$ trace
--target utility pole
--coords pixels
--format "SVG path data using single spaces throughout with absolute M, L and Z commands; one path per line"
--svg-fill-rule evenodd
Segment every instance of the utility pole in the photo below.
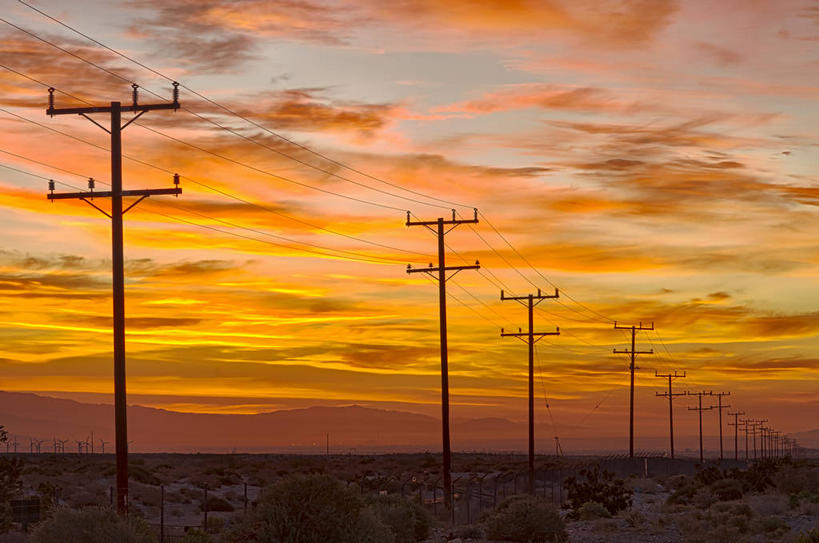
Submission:
M 711 395 L 718 397 L 718 406 L 712 406 L 712 408 L 718 409 L 719 417 L 718 416 L 719 428 L 720 450 L 720 461 L 724 460 L 723 455 L 723 433 L 722 414 L 722 410 L 725 409 L 730 408 L 730 405 L 723 405 L 720 399 L 724 396 L 730 396 L 730 392 L 720 392 Z
M 729 420 L 728 425 L 731 426 L 731 425 L 735 426 L 735 461 L 738 461 L 738 436 L 739 426 L 743 421 L 739 421 L 738 416 L 746 414 L 743 412 L 735 412 L 733 413 L 729 411 L 727 414 L 734 417 L 734 421 L 732 424 Z
M 686 392 L 677 393 L 673 393 L 672 388 L 672 381 L 677 378 L 685 378 L 687 373 L 678 374 L 676 369 L 673 374 L 659 374 L 655 369 L 655 377 L 666 378 L 668 383 L 668 391 L 665 393 L 656 392 L 655 395 L 659 397 L 667 397 L 669 406 L 669 419 L 670 441 L 670 453 L 671 459 L 675 459 L 675 457 L 673 423 L 673 400 L 675 396 L 685 396 Z
M 178 83 L 173 82 L 173 102 L 160 104 L 138 104 L 138 86 L 132 83 L 132 105 L 123 105 L 117 100 L 106 106 L 67 108 L 56 109 L 54 105 L 54 88 L 49 88 L 49 106 L 46 112 L 49 116 L 62 115 L 81 115 L 111 135 L 111 191 L 93 193 L 94 185 L 93 179 L 88 180 L 90 192 L 62 193 L 55 194 L 53 181 L 49 182 L 49 200 L 62 199 L 80 199 L 109 217 L 112 223 L 114 369 L 116 448 L 116 481 L 117 491 L 116 506 L 119 513 L 125 515 L 128 511 L 128 459 L 125 345 L 124 272 L 123 237 L 123 215 L 145 198 L 156 195 L 180 195 L 178 174 L 174 176 L 174 189 L 122 190 L 122 130 L 135 120 L 147 112 L 157 110 L 177 110 L 180 106 L 178 99 Z M 89 114 L 106 113 L 110 118 L 110 129 L 92 119 Z M 107 212 L 92 202 L 93 198 L 111 198 L 111 212 Z M 137 196 L 140 198 L 123 210 L 123 199 L 127 196 Z M 122 124 L 121 114 L 128 112 L 135 113 L 134 117 Z
M 694 393 L 688 392 L 686 393 L 692 396 L 696 395 L 698 398 L 698 407 L 693 408 L 689 407 L 688 410 L 694 410 L 698 411 L 699 419 L 699 441 L 700 463 L 704 463 L 703 442 L 702 415 L 702 411 L 713 409 L 713 406 L 702 408 L 702 396 L 710 396 L 714 393 L 702 391 Z
M 632 459 L 634 455 L 634 391 L 635 365 L 635 356 L 638 354 L 653 354 L 653 348 L 649 351 L 636 351 L 635 344 L 636 332 L 639 330 L 654 330 L 654 324 L 644 327 L 641 322 L 636 326 L 619 326 L 615 320 L 614 329 L 622 329 L 631 330 L 631 350 L 613 350 L 613 354 L 630 354 L 630 399 L 629 422 L 629 455 Z
M 763 423 L 768 421 L 766 419 L 752 419 L 751 421 L 754 453 L 754 460 L 757 461 L 757 435 L 761 435 L 761 428 Z M 760 455 L 761 457 L 761 450 Z
M 438 282 L 439 294 L 439 316 L 441 372 L 442 440 L 443 474 L 444 499 L 447 510 L 452 508 L 451 451 L 450 445 L 449 410 L 448 355 L 447 338 L 446 299 L 446 282 L 462 270 L 475 269 L 481 269 L 478 261 L 475 265 L 459 266 L 445 266 L 445 235 L 461 224 L 473 224 L 478 223 L 477 209 L 474 209 L 474 219 L 456 219 L 456 212 L 452 210 L 452 219 L 439 218 L 432 221 L 411 221 L 411 212 L 407 212 L 406 226 L 424 226 L 437 236 L 438 266 L 434 268 L 431 262 L 428 268 L 414 268 L 410 265 L 407 266 L 407 273 L 426 273 Z M 447 272 L 454 272 L 448 276 Z
M 521 303 L 528 311 L 528 332 L 523 332 L 519 329 L 519 333 L 506 333 L 502 327 L 501 332 L 501 337 L 516 337 L 528 344 L 528 405 L 529 415 L 528 424 L 529 435 L 528 450 L 529 456 L 528 461 L 529 483 L 528 487 L 530 495 L 534 495 L 535 488 L 534 473 L 534 451 L 535 447 L 534 432 L 534 351 L 535 343 L 547 335 L 559 335 L 559 327 L 553 332 L 534 332 L 534 308 L 545 299 L 554 299 L 560 297 L 556 287 L 554 295 L 543 295 L 539 288 L 536 295 L 530 294 L 526 296 L 505 296 L 504 290 L 501 290 L 501 301 L 513 300 Z

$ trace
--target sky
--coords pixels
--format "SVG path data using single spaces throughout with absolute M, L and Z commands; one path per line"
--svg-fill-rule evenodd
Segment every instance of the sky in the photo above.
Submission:
M 659 373 L 687 372 L 675 389 L 727 391 L 731 406 L 789 433 L 815 427 L 819 411 L 819 207 L 819 166 L 816 131 L 819 114 L 819 5 L 816 1 L 528 0 L 225 1 L 0 1 L 0 389 L 110 403 L 112 379 L 110 220 L 80 200 L 46 201 L 48 178 L 62 191 L 85 190 L 90 176 L 102 191 L 110 180 L 109 135 L 81 116 L 47 117 L 48 87 L 54 87 L 56 107 L 131 101 L 132 81 L 139 85 L 139 103 L 167 102 L 173 80 L 180 82 L 181 111 L 151 111 L 124 129 L 124 188 L 165 188 L 179 172 L 183 195 L 148 198 L 125 215 L 127 351 L 129 403 L 193 412 L 252 413 L 317 405 L 360 405 L 438 415 L 440 395 L 437 288 L 425 274 L 406 274 L 406 267 L 435 263 L 436 239 L 426 228 L 405 226 L 408 210 L 415 220 L 479 216 L 477 225 L 460 225 L 445 237 L 448 265 L 480 264 L 481 270 L 465 270 L 447 282 L 452 416 L 526 418 L 527 347 L 499 332 L 527 326 L 527 308 L 499 297 L 559 290 L 560 298 L 543 300 L 534 315 L 536 331 L 556 331 L 536 344 L 536 418 L 562 436 L 627 435 L 628 359 L 611 351 L 630 347 L 630 334 L 613 325 L 655 324 L 637 334 L 638 358 L 636 381 L 637 436 L 663 436 L 668 422 Z M 678 398 L 676 421 L 680 434 L 697 432 L 693 400 Z

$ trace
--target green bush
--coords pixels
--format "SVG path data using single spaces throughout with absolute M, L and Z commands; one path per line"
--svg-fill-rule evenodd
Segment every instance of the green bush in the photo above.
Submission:
M 377 495 L 368 500 L 369 505 L 380 521 L 392 531 L 396 543 L 413 543 L 427 539 L 431 528 L 431 519 L 426 510 L 415 501 L 409 501 L 398 495 Z
M 486 535 L 489 539 L 494 539 L 518 542 L 534 543 L 559 542 L 566 541 L 567 537 L 565 529 L 565 524 L 558 511 L 553 505 L 540 498 L 525 495 L 511 497 L 505 500 L 493 511 L 485 517 Z
M 580 478 L 571 477 L 566 480 L 568 502 L 563 507 L 570 510 L 569 517 L 574 519 L 578 518 L 580 508 L 587 502 L 596 502 L 604 506 L 612 516 L 621 511 L 631 507 L 632 499 L 632 491 L 627 488 L 623 480 L 615 478 L 613 474 L 607 471 L 600 471 L 598 466 L 591 469 L 580 470 Z
M 601 518 L 611 518 L 611 514 L 609 512 L 602 504 L 595 502 L 587 502 L 581 506 L 581 507 L 578 511 L 578 516 L 580 520 L 593 520 Z
M 29 539 L 29 543 L 155 543 L 156 539 L 147 524 L 134 516 L 126 518 L 121 517 L 109 508 L 91 507 L 79 510 L 75 510 L 63 507 L 55 509 L 52 517 L 38 524 L 34 529 Z
M 372 510 L 365 507 L 364 501 L 356 490 L 328 476 L 322 475 L 292 476 L 278 481 L 263 491 L 255 507 L 240 524 L 225 535 L 224 540 L 229 543 L 367 543 L 392 543 L 394 539 L 389 528 L 383 524 Z

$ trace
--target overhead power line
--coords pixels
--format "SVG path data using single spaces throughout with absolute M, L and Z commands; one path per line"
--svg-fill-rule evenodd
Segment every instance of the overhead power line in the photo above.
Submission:
M 184 84 L 179 84 L 182 88 L 210 104 L 295 147 L 305 151 L 330 163 L 372 180 L 415 195 L 457 207 L 468 208 L 473 206 L 439 198 L 405 187 L 370 174 L 292 140 L 278 133 L 226 106 L 213 100 Z M 22 0 L 18 0 L 19 3 L 110 52 L 168 81 L 174 81 L 171 77 L 109 46 Z M 302 160 L 260 143 L 214 121 L 189 110 L 185 110 L 197 117 L 245 139 L 308 167 L 386 194 L 425 205 L 440 206 L 385 192 L 371 186 L 362 184 L 333 172 Z M 7 21 L 0 19 L 39 40 L 49 44 L 128 83 L 128 79 L 87 60 Z M 482 212 L 482 217 L 490 226 L 519 257 L 543 279 L 553 287 L 558 287 L 531 264 L 500 232 Z M 613 319 L 584 305 L 563 290 L 564 296 L 591 314 L 610 323 L 615 321 Z M 574 308 L 567 306 L 572 310 L 582 314 Z M 147 91 L 159 97 L 155 92 Z M 560 305 L 566 305 L 559 301 Z

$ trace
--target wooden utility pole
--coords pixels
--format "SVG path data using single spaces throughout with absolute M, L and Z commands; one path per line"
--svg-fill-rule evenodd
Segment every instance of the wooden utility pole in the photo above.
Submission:
M 534 436 L 534 347 L 536 342 L 546 336 L 553 335 L 559 335 L 559 327 L 553 332 L 535 332 L 533 312 L 535 307 L 545 299 L 554 299 L 560 297 L 556 288 L 554 295 L 543 295 L 539 288 L 536 295 L 530 294 L 526 296 L 506 296 L 501 289 L 501 301 L 513 300 L 522 304 L 528 311 L 528 332 L 522 332 L 520 328 L 517 333 L 508 333 L 501 329 L 501 337 L 516 337 L 528 344 L 528 403 L 529 417 L 528 421 L 529 439 L 528 445 L 529 461 L 528 465 L 529 493 L 533 496 L 535 491 L 534 468 L 535 443 Z
M 632 459 L 634 455 L 634 397 L 635 391 L 634 387 L 635 371 L 635 356 L 638 354 L 653 354 L 653 349 L 646 351 L 636 351 L 635 344 L 636 332 L 639 330 L 654 330 L 654 324 L 644 327 L 642 324 L 629 326 L 619 326 L 615 320 L 614 329 L 622 329 L 631 330 L 631 350 L 613 350 L 614 354 L 630 354 L 630 394 L 629 417 L 629 455 Z
M 699 441 L 700 463 L 704 462 L 703 438 L 702 417 L 702 412 L 705 410 L 710 410 L 714 408 L 712 406 L 706 407 L 702 407 L 702 396 L 710 396 L 714 393 L 702 391 L 694 393 L 688 392 L 686 393 L 692 396 L 696 395 L 698 398 L 698 407 L 689 407 L 688 410 L 694 410 L 698 411 L 699 419 Z
M 717 409 L 719 414 L 718 420 L 719 424 L 720 454 L 720 461 L 724 460 L 723 455 L 723 433 L 722 414 L 722 410 L 725 409 L 730 408 L 730 405 L 723 405 L 720 399 L 724 396 L 730 396 L 730 392 L 718 392 L 711 395 L 718 397 L 718 406 L 712 406 L 712 408 Z
M 54 193 L 54 181 L 49 182 L 49 200 L 66 199 L 78 199 L 84 201 L 110 218 L 112 223 L 113 300 L 115 419 L 117 510 L 120 514 L 128 514 L 128 461 L 125 343 L 123 224 L 123 215 L 145 198 L 156 195 L 181 195 L 178 175 L 174 176 L 175 188 L 169 189 L 122 190 L 122 130 L 146 112 L 157 110 L 177 110 L 180 106 L 178 99 L 178 83 L 173 82 L 173 102 L 160 104 L 138 104 L 138 85 L 132 84 L 132 105 L 123 105 L 119 101 L 111 101 L 109 106 L 66 108 L 54 108 L 54 88 L 49 88 L 49 106 L 46 112 L 49 116 L 62 115 L 81 115 L 111 135 L 111 191 L 93 192 L 95 180 L 89 179 L 89 192 L 65 193 Z M 110 116 L 110 129 L 92 119 L 89 115 L 103 112 Z M 92 202 L 96 198 L 111 198 L 110 214 Z M 123 197 L 137 196 L 140 198 L 123 210 Z M 121 115 L 127 111 L 136 114 L 123 125 Z
M 685 378 L 687 373 L 678 374 L 676 369 L 673 374 L 659 374 L 655 369 L 655 377 L 666 378 L 668 383 L 668 391 L 664 393 L 655 392 L 656 396 L 661 397 L 667 397 L 669 406 L 669 420 L 670 442 L 670 458 L 675 459 L 673 423 L 673 400 L 675 396 L 685 396 L 686 392 L 677 393 L 673 393 L 672 388 L 672 381 L 677 378 Z
M 727 414 L 734 417 L 734 421 L 732 424 L 729 420 L 728 425 L 731 426 L 735 426 L 735 461 L 738 461 L 738 437 L 739 425 L 745 421 L 739 421 L 738 416 L 746 414 L 743 412 L 735 412 L 733 413 L 729 411 Z M 747 441 L 746 446 L 747 448 Z
M 456 219 L 456 212 L 452 210 L 452 219 L 439 218 L 432 221 L 411 221 L 411 212 L 407 212 L 406 226 L 424 226 L 437 236 L 438 266 L 434 268 L 431 262 L 427 268 L 413 268 L 409 264 L 406 270 L 408 274 L 419 273 L 426 273 L 438 282 L 439 292 L 439 318 L 440 340 L 441 375 L 442 439 L 444 497 L 445 505 L 449 510 L 452 506 L 451 454 L 449 414 L 448 350 L 447 343 L 446 286 L 446 282 L 462 270 L 475 269 L 480 269 L 480 264 L 476 261 L 475 265 L 459 266 L 445 266 L 445 235 L 461 224 L 473 224 L 478 223 L 477 209 L 474 209 L 474 219 Z M 448 276 L 447 272 L 454 272 Z

